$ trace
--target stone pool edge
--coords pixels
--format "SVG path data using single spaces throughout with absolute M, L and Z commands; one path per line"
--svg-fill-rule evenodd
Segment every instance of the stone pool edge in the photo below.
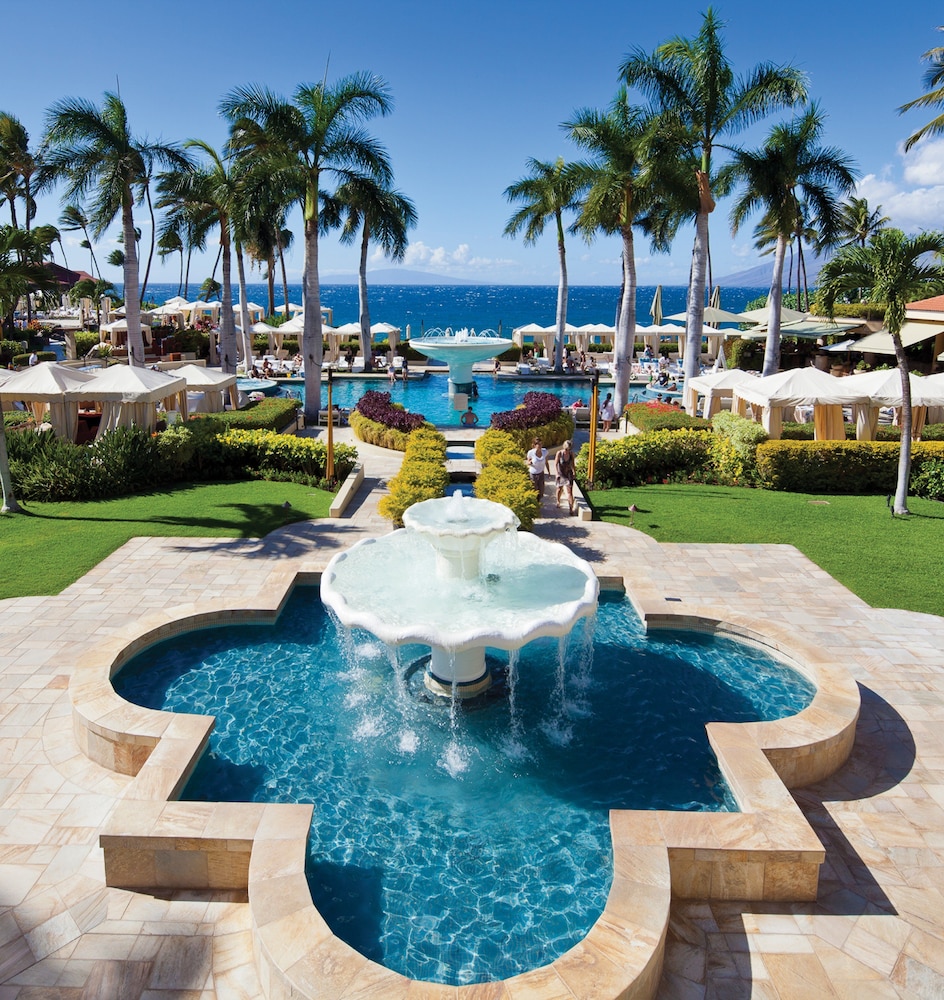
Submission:
M 152 644 L 194 628 L 275 619 L 296 583 L 318 583 L 319 573 L 284 573 L 253 608 L 228 604 L 181 605 L 131 623 L 79 659 L 70 683 L 75 737 L 83 752 L 102 766 L 136 777 L 101 833 L 107 885 L 130 889 L 248 889 L 256 962 L 266 996 L 461 997 L 467 991 L 490 997 L 577 997 L 592 994 L 619 997 L 652 997 L 659 983 L 671 895 L 686 899 L 814 900 L 825 851 L 787 789 L 817 781 L 841 767 L 852 749 L 859 708 L 858 689 L 847 672 L 819 649 L 786 629 L 734 614 L 721 618 L 649 607 L 628 594 L 649 628 L 679 628 L 723 635 L 766 648 L 810 678 L 818 689 L 810 706 L 796 715 L 774 723 L 708 724 L 709 741 L 742 811 L 736 814 L 614 810 L 610 818 L 614 857 L 614 880 L 604 912 L 585 938 L 553 963 L 505 981 L 468 988 L 416 983 L 367 960 L 331 934 L 312 902 L 304 872 L 307 837 L 313 806 L 303 805 L 174 802 L 200 756 L 213 725 L 212 718 L 143 709 L 120 699 L 110 679 L 130 657 Z

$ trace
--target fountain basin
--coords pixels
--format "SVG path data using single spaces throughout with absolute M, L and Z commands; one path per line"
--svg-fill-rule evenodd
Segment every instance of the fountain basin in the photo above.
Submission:
M 362 541 L 331 559 L 321 579 L 322 600 L 346 626 L 363 628 L 391 647 L 415 642 L 432 647 L 429 687 L 436 691 L 452 691 L 461 696 L 477 693 L 488 686 L 485 647 L 515 650 L 537 637 L 568 635 L 575 623 L 595 610 L 600 587 L 590 565 L 563 546 L 526 533 L 517 534 L 508 530 L 514 515 L 501 505 L 465 497 L 415 504 L 413 517 L 404 516 L 404 523 L 421 527 Z M 455 509 L 458 498 L 469 512 L 469 520 L 449 523 L 446 511 Z
M 446 362 L 449 368 L 449 391 L 450 397 L 457 392 L 470 392 L 473 380 L 473 364 L 493 358 L 513 346 L 514 341 L 496 336 L 491 330 L 477 333 L 473 330 L 462 329 L 454 331 L 448 328 L 444 331 L 434 330 L 422 337 L 410 339 L 410 346 L 427 357 Z

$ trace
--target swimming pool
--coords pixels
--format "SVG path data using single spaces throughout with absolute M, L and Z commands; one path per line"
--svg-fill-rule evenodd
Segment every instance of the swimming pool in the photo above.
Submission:
M 460 426 L 461 411 L 454 410 L 448 395 L 448 377 L 444 373 L 430 373 L 424 378 L 391 383 L 386 379 L 363 379 L 335 377 L 332 384 L 332 404 L 345 409 L 352 409 L 365 391 L 371 390 L 390 392 L 392 401 L 401 404 L 410 411 L 420 413 L 437 426 Z M 475 377 L 479 392 L 478 397 L 469 399 L 481 427 L 487 427 L 492 413 L 512 409 L 523 403 L 525 394 L 532 391 L 546 392 L 557 396 L 565 407 L 580 399 L 588 406 L 591 393 L 590 380 L 577 377 L 519 379 L 480 374 Z M 296 385 L 292 380 L 280 382 L 280 393 L 304 400 L 304 383 L 299 379 Z M 321 390 L 321 406 L 327 406 L 327 384 L 323 380 Z
M 568 644 L 542 639 L 521 650 L 513 705 L 497 683 L 494 698 L 456 712 L 427 700 L 414 661 L 422 647 L 405 648 L 398 662 L 367 633 L 346 634 L 327 616 L 316 589 L 297 587 L 275 626 L 237 626 L 191 633 L 150 648 L 130 662 L 113 681 L 121 695 L 139 704 L 216 716 L 211 742 L 183 796 L 199 800 L 314 802 L 316 806 L 309 842 L 308 877 L 314 901 L 334 933 L 362 953 L 411 978 L 466 984 L 501 978 L 547 963 L 582 939 L 603 910 L 611 879 L 610 808 L 721 810 L 735 807 L 707 741 L 704 722 L 779 718 L 800 710 L 812 699 L 812 685 L 761 652 L 728 641 L 675 632 L 647 635 L 627 600 L 603 598 L 595 627 L 579 628 Z M 508 654 L 492 651 L 497 674 L 508 669 Z

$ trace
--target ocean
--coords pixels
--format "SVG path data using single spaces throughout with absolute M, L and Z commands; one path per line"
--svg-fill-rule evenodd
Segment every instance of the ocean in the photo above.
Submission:
M 434 328 L 468 329 L 501 331 L 506 337 L 516 327 L 531 323 L 547 326 L 555 322 L 557 286 L 481 285 L 400 285 L 379 284 L 368 288 L 371 321 L 390 323 L 415 336 Z M 614 324 L 619 292 L 618 286 L 578 286 L 569 288 L 567 319 L 573 325 L 592 323 Z M 323 284 L 321 288 L 322 305 L 332 308 L 334 326 L 358 321 L 358 294 L 356 285 Z M 722 291 L 722 308 L 737 312 L 749 301 L 767 293 L 765 288 L 727 288 Z M 662 286 L 663 319 L 685 309 L 687 289 L 683 286 Z M 645 286 L 637 289 L 637 327 L 652 323 L 649 312 L 656 286 Z M 149 283 L 146 298 L 159 304 L 178 294 L 177 284 Z M 253 283 L 247 286 L 249 300 L 267 307 L 267 289 L 265 284 Z M 300 284 L 289 285 L 290 301 L 301 303 L 302 289 Z M 276 285 L 276 306 L 283 303 L 281 285 Z M 190 300 L 197 298 L 198 285 L 190 285 Z

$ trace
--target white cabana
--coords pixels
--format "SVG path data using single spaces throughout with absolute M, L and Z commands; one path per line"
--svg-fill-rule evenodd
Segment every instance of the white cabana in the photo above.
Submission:
M 166 410 L 178 410 L 187 419 L 187 383 L 185 378 L 144 367 L 119 364 L 111 366 L 81 387 L 67 390 L 66 397 L 78 400 L 93 400 L 102 402 L 102 416 L 96 439 L 116 427 L 136 426 L 153 431 L 157 420 L 157 404 L 164 403 Z
M 100 325 L 100 342 L 104 343 L 104 339 L 101 334 L 107 334 L 109 341 L 116 345 L 124 338 L 116 338 L 115 334 L 123 333 L 127 336 L 128 328 L 127 319 L 119 319 Z M 150 344 L 152 339 L 152 331 L 150 326 L 142 322 L 141 329 L 146 344 Z
M 186 314 L 188 322 L 193 326 L 198 320 L 205 319 L 214 324 L 218 324 L 222 303 L 218 301 L 213 302 L 201 300 L 197 300 L 181 307 Z
M 43 362 L 10 375 L 0 386 L 0 400 L 13 402 L 20 401 L 29 404 L 37 423 L 44 422 L 47 405 L 49 409 L 49 421 L 55 434 L 66 440 L 75 441 L 78 422 L 78 398 L 66 397 L 67 390 L 80 388 L 96 378 L 93 374 L 64 366 L 54 362 Z
M 733 390 L 732 410 L 743 414 L 748 404 L 761 411 L 761 422 L 771 438 L 780 438 L 784 407 L 793 409 L 798 406 L 813 406 L 815 440 L 844 440 L 845 434 L 842 407 L 864 402 L 868 398 L 853 387 L 847 388 L 848 378 L 838 378 L 813 367 L 783 371 L 735 386 Z
M 290 302 L 288 306 L 288 312 L 290 316 L 294 316 L 303 313 L 304 307 L 298 304 Z M 281 315 L 286 314 L 286 307 L 284 303 L 275 307 L 275 312 Z
M 879 410 L 884 407 L 900 410 L 903 404 L 901 374 L 898 368 L 850 375 L 842 380 L 851 388 L 862 393 L 868 398 L 854 407 L 856 417 L 857 439 L 873 441 L 878 424 Z M 912 408 L 912 437 L 919 440 L 931 407 L 937 414 L 938 408 L 944 407 L 944 374 L 923 377 L 909 373 Z
M 181 305 L 166 303 L 151 311 L 151 316 L 159 319 L 162 325 L 166 325 L 169 321 L 179 329 L 185 329 L 186 314 Z
M 720 410 L 722 398 L 731 398 L 736 387 L 744 383 L 757 380 L 756 374 L 736 369 L 731 369 L 695 376 L 685 382 L 683 388 L 683 397 L 687 413 L 692 416 L 696 416 L 699 398 L 703 396 L 702 416 L 709 419 Z
M 385 322 L 379 322 L 371 325 L 370 330 L 372 339 L 388 339 L 390 351 L 395 351 L 396 346 L 399 342 L 400 328 Z
M 512 338 L 515 344 L 524 350 L 526 339 L 535 344 L 540 344 L 546 355 L 550 357 L 556 335 L 556 329 L 543 327 L 532 323 L 513 329 Z
M 265 311 L 263 307 L 253 302 L 247 302 L 246 307 L 251 323 L 260 322 L 264 320 L 265 316 Z M 242 305 L 236 302 L 233 306 L 233 312 L 238 324 L 242 314 Z
M 224 395 L 228 391 L 233 409 L 238 408 L 237 378 L 236 374 L 227 374 L 218 369 L 189 364 L 173 369 L 173 376 L 185 378 L 188 397 L 188 411 L 193 412 L 221 412 L 224 408 Z

